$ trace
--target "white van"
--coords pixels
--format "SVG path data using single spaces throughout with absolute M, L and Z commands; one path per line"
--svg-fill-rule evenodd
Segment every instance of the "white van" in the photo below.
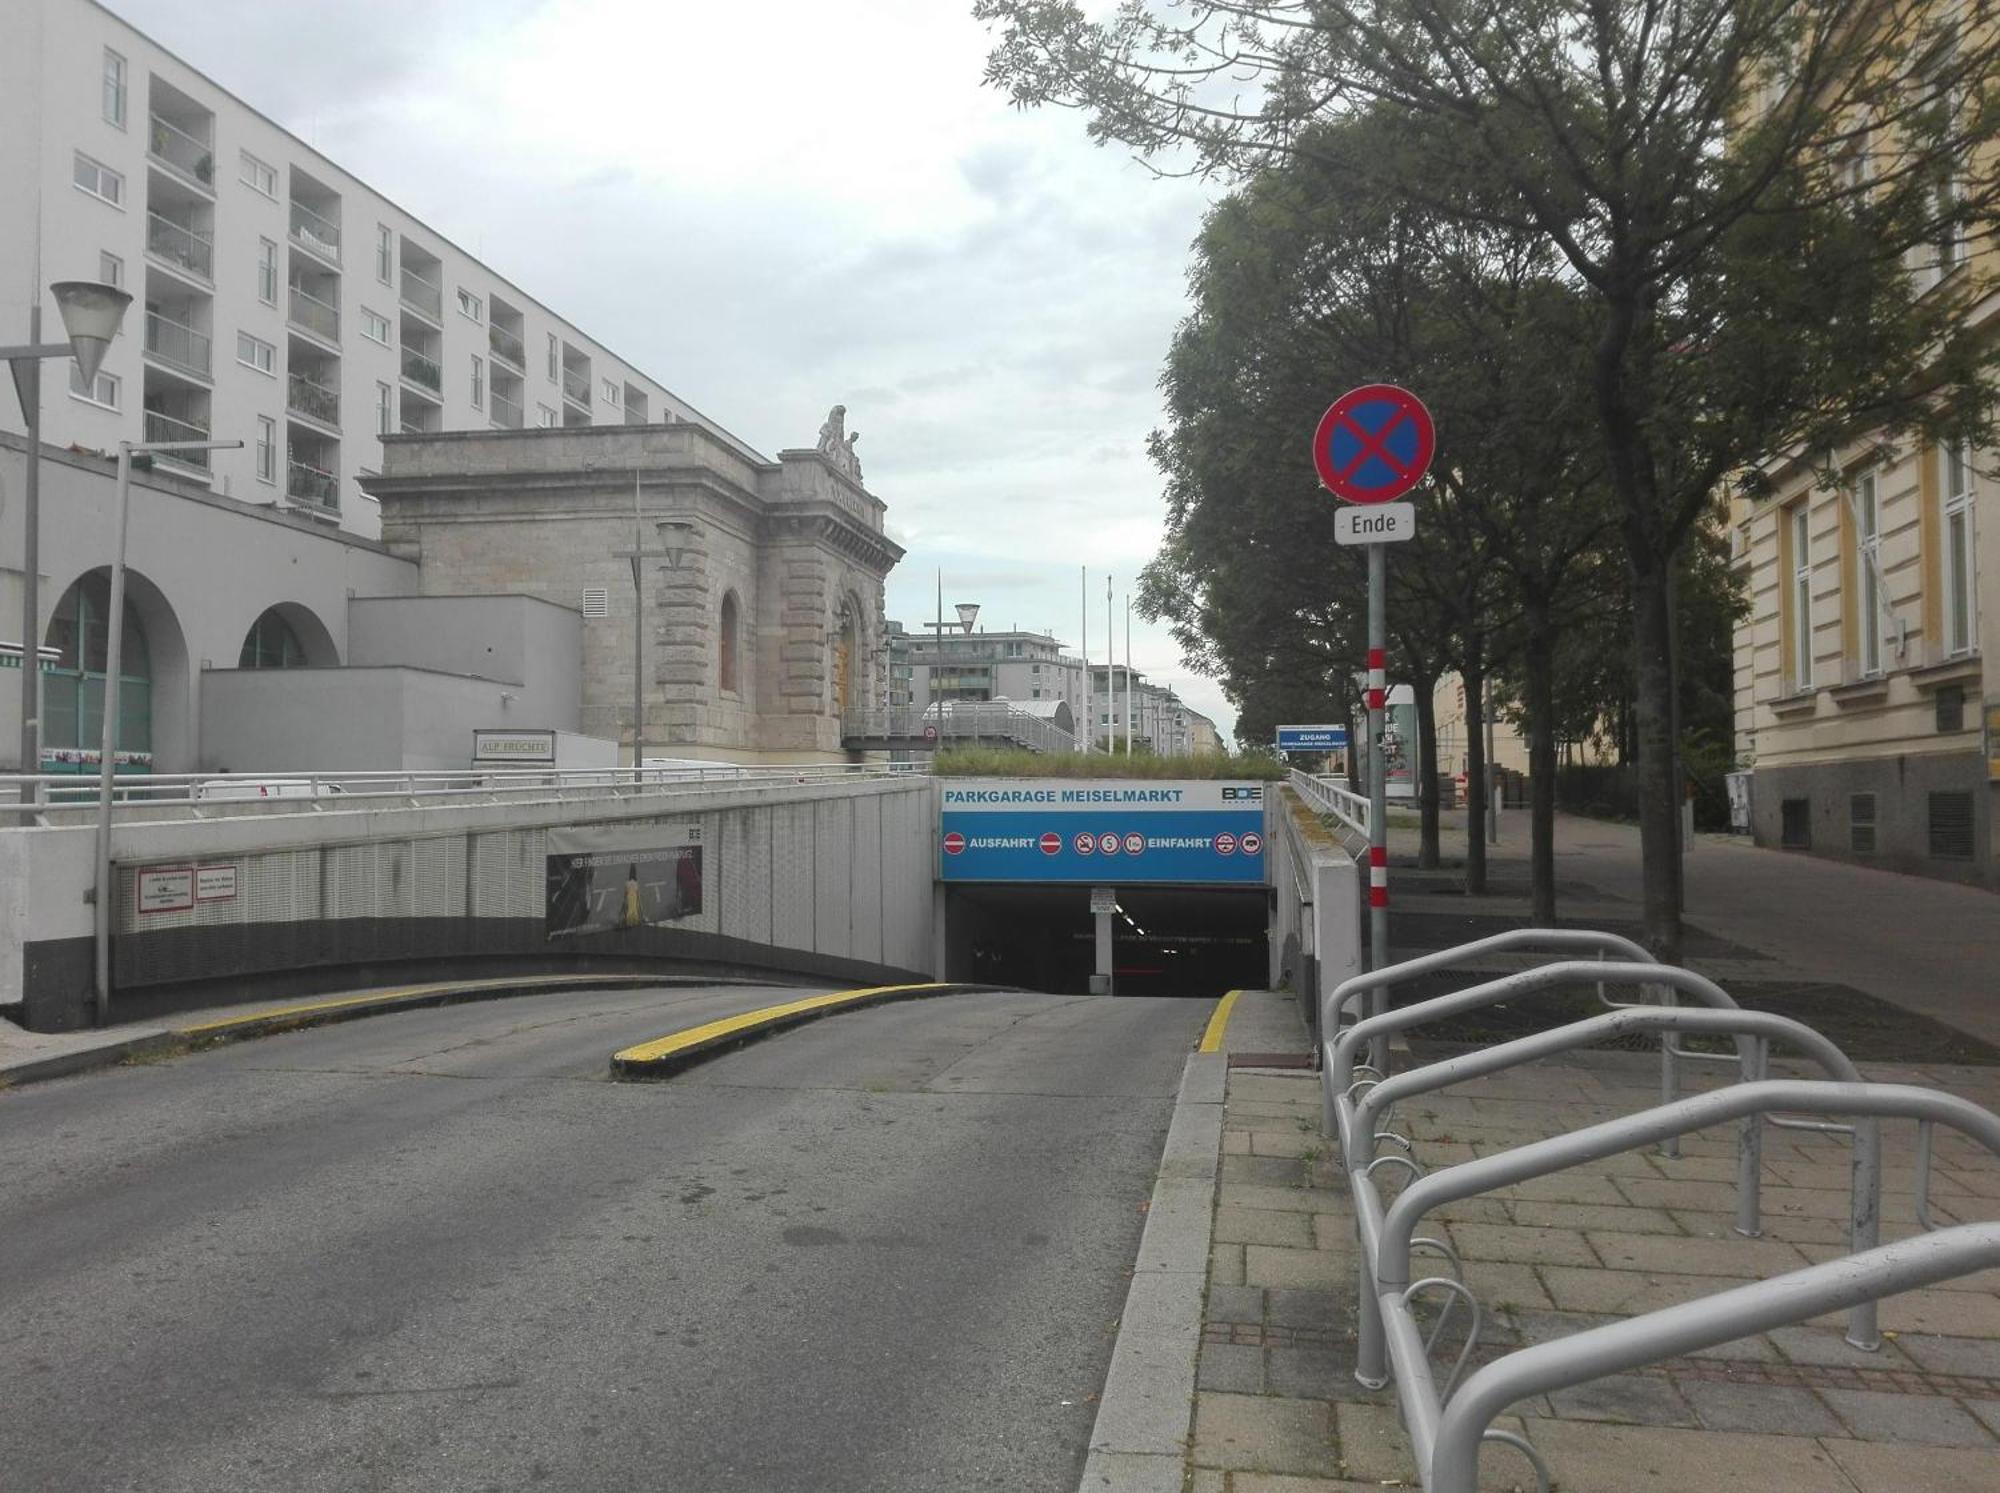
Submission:
M 322 798 L 342 795 L 347 791 L 337 783 L 301 778 L 277 778 L 224 777 L 199 781 L 194 787 L 193 798 L 206 801 L 241 801 L 271 799 Z

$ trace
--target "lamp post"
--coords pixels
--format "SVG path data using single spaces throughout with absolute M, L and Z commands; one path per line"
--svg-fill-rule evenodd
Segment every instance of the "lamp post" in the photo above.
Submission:
M 629 558 L 635 591 L 634 636 L 634 670 L 633 763 L 635 785 L 643 782 L 644 642 L 644 560 L 665 559 L 670 569 L 676 569 L 696 534 L 696 526 L 688 520 L 676 518 L 659 520 L 657 526 L 664 540 L 662 547 L 648 551 L 644 543 L 640 472 L 635 468 L 633 475 L 634 518 L 635 524 L 633 550 L 613 552 L 615 557 Z
M 21 709 L 21 773 L 31 776 L 40 771 L 39 668 L 39 586 L 40 363 L 46 359 L 73 357 L 87 386 L 93 383 L 110 342 L 117 334 L 132 296 L 116 287 L 85 281 L 63 281 L 50 285 L 68 341 L 64 343 L 41 343 L 41 298 L 37 294 L 29 312 L 29 342 L 0 348 L 0 358 L 9 364 L 26 423 L 28 449 L 23 504 L 23 607 Z M 24 789 L 24 799 L 31 801 L 38 792 L 33 784 Z
M 116 486 L 117 536 L 111 572 L 105 681 L 100 744 L 99 787 L 94 903 L 95 1009 L 98 1025 L 108 1022 L 110 991 L 109 954 L 112 909 L 111 864 L 111 831 L 117 728 L 120 711 L 120 681 L 131 465 L 134 453 L 237 449 L 244 444 L 239 440 L 186 442 L 119 443 Z

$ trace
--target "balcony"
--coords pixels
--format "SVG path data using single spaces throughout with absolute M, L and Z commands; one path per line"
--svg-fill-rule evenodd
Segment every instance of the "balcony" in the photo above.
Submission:
M 148 154 L 176 176 L 209 192 L 213 192 L 214 162 L 212 146 L 157 114 L 150 115 Z
M 333 472 L 295 460 L 288 460 L 287 469 L 286 494 L 292 501 L 312 507 L 331 510 L 338 508 L 338 478 Z
M 495 390 L 490 396 L 491 404 L 491 423 L 497 427 L 509 429 L 521 429 L 524 425 L 523 409 L 520 402 Z
M 210 232 L 193 228 L 149 210 L 147 217 L 147 248 L 150 253 L 183 269 L 205 281 L 213 282 L 213 240 Z
M 562 379 L 564 394 L 568 400 L 587 409 L 591 406 L 592 398 L 590 375 L 565 368 Z
M 143 425 L 145 443 L 210 440 L 210 431 L 206 426 L 174 417 L 152 409 L 145 409 Z M 197 471 L 205 475 L 210 471 L 210 452 L 205 450 L 151 453 L 155 461 Z
M 489 324 L 489 347 L 492 354 L 519 372 L 525 374 L 525 350 L 521 338 L 510 332 L 504 330 L 496 324 Z
M 402 304 L 438 325 L 442 326 L 442 286 L 427 279 L 408 267 L 401 270 L 400 297 Z
M 205 380 L 212 378 L 212 344 L 207 335 L 186 324 L 172 320 L 157 312 L 147 311 L 146 316 L 144 347 L 149 356 L 177 370 Z
M 287 409 L 292 412 L 325 425 L 337 427 L 339 423 L 339 395 L 337 389 L 317 382 L 297 372 L 291 372 L 288 376 Z
M 295 201 L 290 204 L 290 236 L 293 241 L 327 262 L 337 265 L 340 261 L 340 226 L 300 203 Z
M 337 307 L 313 295 L 296 283 L 289 287 L 289 320 L 292 324 L 329 342 L 337 342 L 339 338 L 339 313 Z
M 442 371 L 439 363 L 411 349 L 405 348 L 402 352 L 401 372 L 403 378 L 441 396 L 442 388 Z

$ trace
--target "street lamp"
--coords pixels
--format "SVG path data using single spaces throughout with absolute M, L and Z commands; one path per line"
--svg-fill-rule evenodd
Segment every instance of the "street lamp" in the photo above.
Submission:
M 22 679 L 21 688 L 21 773 L 31 776 L 40 771 L 39 671 L 39 589 L 40 364 L 43 359 L 73 357 L 87 387 L 93 383 L 111 340 L 117 335 L 132 296 L 114 286 L 82 281 L 63 281 L 50 285 L 68 341 L 64 343 L 41 343 L 41 297 L 35 297 L 29 312 L 29 342 L 0 348 L 0 358 L 9 364 L 26 421 L 28 453 L 24 490 Z M 32 801 L 37 791 L 30 783 L 23 796 Z
M 203 451 L 241 448 L 241 440 L 119 443 L 117 463 L 117 535 L 111 576 L 99 775 L 99 807 L 96 840 L 96 871 L 94 901 L 95 1003 L 97 1024 L 108 1022 L 110 990 L 109 965 L 112 891 L 110 870 L 113 787 L 116 753 L 116 733 L 120 709 L 120 681 L 130 482 L 133 455 L 160 452 Z M 78 348 L 78 363 L 95 371 L 95 361 L 86 364 L 82 348 Z

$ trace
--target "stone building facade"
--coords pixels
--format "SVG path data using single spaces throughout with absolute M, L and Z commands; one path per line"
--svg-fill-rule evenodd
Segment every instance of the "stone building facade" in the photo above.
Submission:
M 366 484 L 381 504 L 384 543 L 392 555 L 416 562 L 424 595 L 527 593 L 583 612 L 582 730 L 631 745 L 633 707 L 634 589 L 631 554 L 639 548 L 644 598 L 644 738 L 646 755 L 744 762 L 843 761 L 841 718 L 847 712 L 881 708 L 888 698 L 883 580 L 904 552 L 884 533 L 885 504 L 867 491 L 837 409 L 815 447 L 781 451 L 771 462 L 695 423 L 482 431 L 385 438 L 384 471 Z

